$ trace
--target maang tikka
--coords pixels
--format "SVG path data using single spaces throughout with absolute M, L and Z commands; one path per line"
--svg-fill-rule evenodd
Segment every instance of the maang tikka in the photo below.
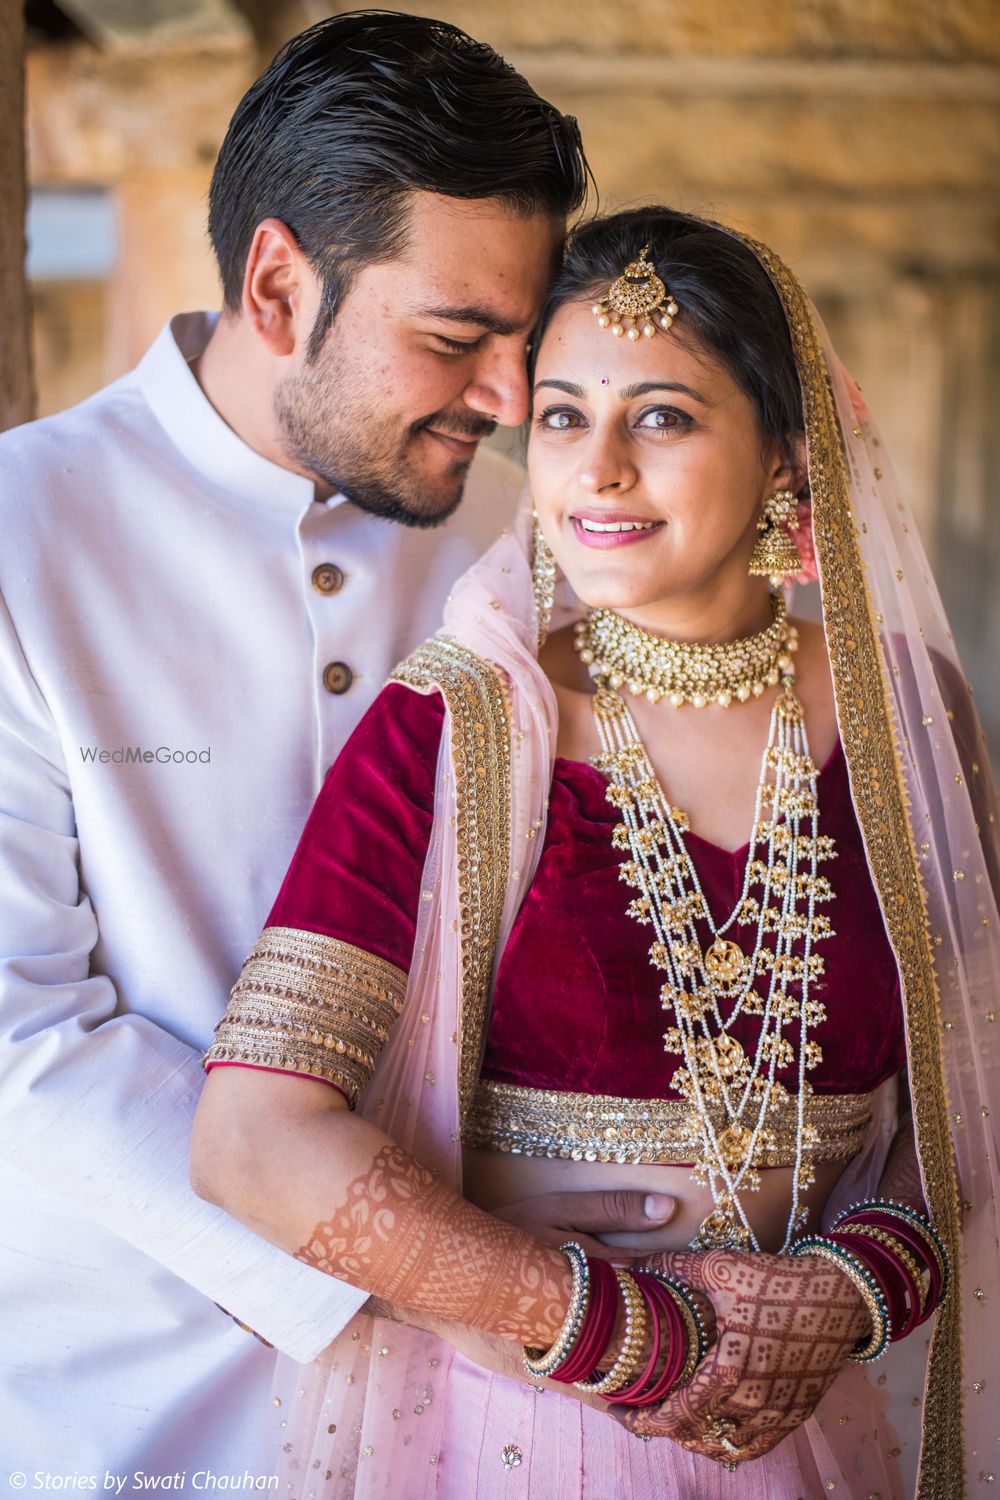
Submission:
M 615 280 L 606 295 L 593 304 L 592 311 L 601 327 L 610 329 L 615 336 L 637 340 L 640 335 L 651 338 L 657 331 L 668 332 L 679 310 L 678 305 L 657 273 L 655 265 L 647 258 L 652 247 L 648 244 L 643 247 L 638 258 L 627 265 L 622 275 Z

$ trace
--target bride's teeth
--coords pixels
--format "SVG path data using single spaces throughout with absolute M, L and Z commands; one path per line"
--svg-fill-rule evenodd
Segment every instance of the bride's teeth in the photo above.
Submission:
M 635 530 L 649 530 L 653 528 L 654 522 L 634 523 L 627 522 L 615 523 L 602 523 L 586 519 L 581 519 L 580 524 L 584 530 L 594 532 L 629 532 Z

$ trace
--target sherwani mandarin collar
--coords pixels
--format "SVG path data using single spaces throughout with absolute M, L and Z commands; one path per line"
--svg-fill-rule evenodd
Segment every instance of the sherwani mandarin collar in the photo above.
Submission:
M 137 368 L 139 384 L 146 401 L 174 446 L 204 478 L 247 501 L 298 516 L 316 499 L 314 482 L 271 461 L 252 448 L 227 424 L 208 400 L 191 368 L 191 361 L 202 353 L 218 321 L 218 315 L 198 312 L 176 315 L 162 331 Z M 338 504 L 345 497 L 336 494 L 329 503 Z

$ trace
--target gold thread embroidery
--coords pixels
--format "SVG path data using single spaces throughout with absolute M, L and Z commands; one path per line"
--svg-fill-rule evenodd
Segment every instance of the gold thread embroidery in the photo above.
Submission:
M 283 927 L 266 927 L 248 955 L 204 1062 L 236 1062 L 306 1074 L 331 1082 L 342 1088 L 353 1108 L 372 1075 L 393 1023 L 402 1011 L 408 976 L 393 964 L 345 942 L 305 930 Z
M 527 1156 L 636 1164 L 691 1165 L 696 1159 L 702 1136 L 699 1118 L 685 1099 L 647 1100 L 529 1088 L 485 1079 L 478 1084 L 463 1134 L 465 1146 Z M 809 1095 L 805 1101 L 806 1159 L 814 1162 L 847 1161 L 861 1149 L 871 1117 L 870 1095 Z M 788 1167 L 794 1165 L 797 1127 L 797 1100 L 790 1095 L 783 1106 L 768 1113 L 765 1141 L 757 1160 L 763 1167 Z M 725 1120 L 724 1111 L 717 1110 L 717 1127 L 721 1133 Z
M 846 463 L 841 443 L 834 398 L 819 335 L 802 289 L 787 267 L 767 247 L 736 233 L 755 253 L 773 281 L 786 312 L 803 394 L 815 546 L 823 586 L 824 612 L 839 724 L 857 814 L 889 938 L 899 965 L 904 1006 L 915 1134 L 928 1206 L 949 1253 L 955 1277 L 951 1294 L 936 1320 L 928 1364 L 916 1500 L 960 1500 L 965 1494 L 963 1454 L 958 1187 L 947 1117 L 947 1092 L 940 1038 L 940 1005 L 922 882 L 909 816 L 910 807 L 886 672 L 854 528 Z
M 491 983 L 507 886 L 510 856 L 510 717 L 501 675 L 497 668 L 452 638 L 442 635 L 431 638 L 395 669 L 390 679 L 425 693 L 440 688 L 452 719 L 450 745 L 456 785 L 456 829 L 460 908 L 461 990 L 459 1035 L 459 1106 L 461 1127 L 467 1118 L 478 1076 L 484 1042 Z
M 533 512 L 531 551 L 531 569 L 537 619 L 536 639 L 539 649 L 543 645 L 548 633 L 553 609 L 557 571 L 554 558 L 541 530 L 537 512 Z

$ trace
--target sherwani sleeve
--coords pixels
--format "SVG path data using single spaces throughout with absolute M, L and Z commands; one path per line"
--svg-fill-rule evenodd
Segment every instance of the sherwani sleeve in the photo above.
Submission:
M 0 598 L 0 1152 L 15 1167 L 233 1313 L 299 1362 L 311 1360 L 334 1338 L 364 1302 L 365 1293 L 298 1262 L 192 1192 L 188 1178 L 189 1142 L 194 1111 L 203 1081 L 201 1053 L 142 1015 L 126 1012 L 109 977 L 91 973 L 90 957 L 99 936 L 96 914 L 80 880 L 80 857 L 69 778 L 55 721 L 32 674 L 4 603 Z

